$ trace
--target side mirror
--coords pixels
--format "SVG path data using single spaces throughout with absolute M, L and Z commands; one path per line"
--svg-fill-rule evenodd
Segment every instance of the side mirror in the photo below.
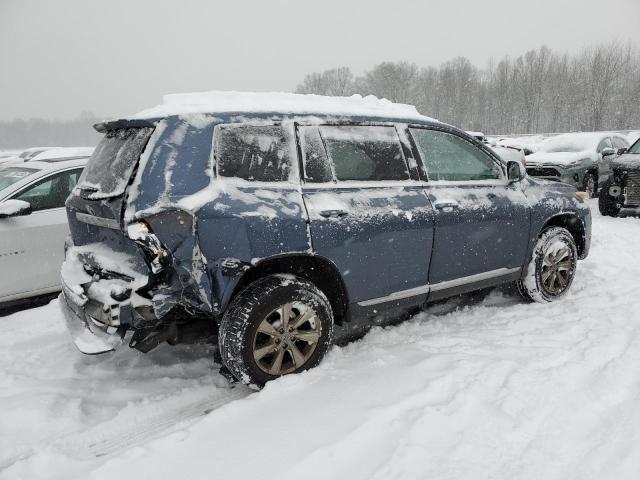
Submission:
M 507 173 L 509 182 L 513 183 L 521 181 L 526 175 L 526 171 L 524 167 L 521 162 L 515 161 L 507 161 Z
M 603 158 L 604 157 L 614 155 L 616 154 L 616 150 L 613 148 L 611 147 L 607 147 L 603 149 L 601 153 Z
M 11 217 L 28 215 L 32 213 L 31 204 L 25 201 L 13 199 L 6 201 L 0 205 L 0 218 L 4 218 Z
M 618 154 L 616 155 L 621 155 L 627 152 L 627 148 L 623 147 L 621 148 L 619 148 L 616 153 Z

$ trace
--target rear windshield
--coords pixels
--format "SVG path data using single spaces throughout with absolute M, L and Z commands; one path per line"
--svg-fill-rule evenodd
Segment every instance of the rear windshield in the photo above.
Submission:
M 140 156 L 154 128 L 129 128 L 111 130 L 107 132 L 91 156 L 79 182 L 78 187 L 84 195 L 93 198 L 101 198 L 119 196 L 123 194 L 133 171 Z
M 38 169 L 18 167 L 6 167 L 1 169 L 0 170 L 0 192 L 6 188 L 39 171 Z

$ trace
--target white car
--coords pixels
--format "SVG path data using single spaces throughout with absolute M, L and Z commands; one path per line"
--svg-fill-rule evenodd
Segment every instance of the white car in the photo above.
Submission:
M 482 143 L 486 144 L 490 148 L 503 160 L 506 162 L 511 161 L 517 161 L 526 166 L 525 153 L 523 149 L 513 145 L 503 144 L 498 145 L 485 136 L 483 132 L 467 131 L 466 133 L 473 137 Z
M 3 164 L 0 169 L 0 306 L 5 306 L 11 302 L 60 290 L 59 274 L 64 255 L 64 243 L 68 233 L 65 201 L 77 182 L 87 161 L 86 157 L 72 160 L 56 159 Z
M 9 163 L 46 160 L 55 159 L 65 159 L 86 158 L 90 157 L 94 149 L 93 147 L 33 147 L 28 149 L 9 152 L 0 152 L 0 164 Z

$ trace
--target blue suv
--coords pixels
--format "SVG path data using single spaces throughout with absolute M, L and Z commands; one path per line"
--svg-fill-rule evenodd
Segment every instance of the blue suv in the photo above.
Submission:
M 554 301 L 568 292 L 576 273 L 577 260 L 588 256 L 592 218 L 582 196 L 570 185 L 527 177 L 519 162 L 503 162 L 495 153 L 459 129 L 422 116 L 413 108 L 367 97 L 334 98 L 285 94 L 212 94 L 169 96 L 165 104 L 137 115 L 95 125 L 104 135 L 66 205 L 71 233 L 62 270 L 63 292 L 59 301 L 78 349 L 89 355 L 111 351 L 124 342 L 145 353 L 164 342 L 175 344 L 217 337 L 221 362 L 236 379 L 257 386 L 282 375 L 317 366 L 332 344 L 362 335 L 370 326 L 394 321 L 431 301 L 513 281 L 526 299 L 542 302 Z

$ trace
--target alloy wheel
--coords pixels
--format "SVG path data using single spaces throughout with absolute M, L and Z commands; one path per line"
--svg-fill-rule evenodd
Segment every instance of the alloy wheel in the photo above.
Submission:
M 575 261 L 568 246 L 564 246 L 560 248 L 551 248 L 545 253 L 542 263 L 542 271 L 541 276 L 543 285 L 546 291 L 552 295 L 559 295 L 568 287 L 574 274 L 575 268 Z
M 261 370 L 271 375 L 278 376 L 292 372 L 303 366 L 314 353 L 321 335 L 321 324 L 315 311 L 308 305 L 298 302 L 290 302 L 279 307 L 264 318 L 259 325 L 253 340 L 253 356 L 256 363 Z

